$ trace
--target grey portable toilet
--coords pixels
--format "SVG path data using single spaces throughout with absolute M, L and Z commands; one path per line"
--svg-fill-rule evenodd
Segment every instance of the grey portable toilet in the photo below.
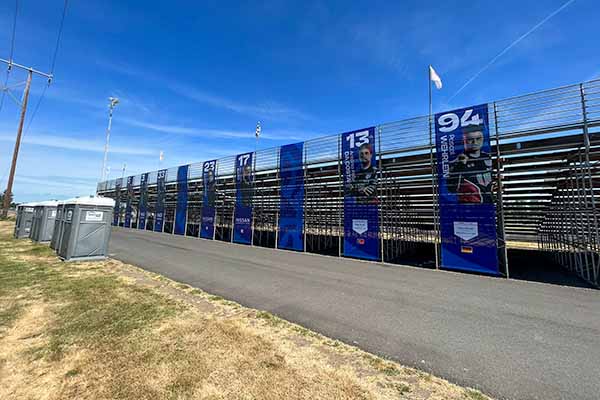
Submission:
M 57 206 L 56 213 L 56 217 L 52 237 L 50 243 L 50 248 L 56 251 L 60 245 L 60 241 L 62 233 L 63 220 L 62 217 L 64 205 L 66 201 L 61 201 L 58 201 Z M 74 199 L 70 199 L 66 200 L 69 201 Z
M 31 234 L 31 239 L 36 242 L 50 242 L 53 234 L 57 210 L 57 201 L 53 200 L 54 201 L 46 201 L 38 203 L 34 208 L 34 215 Z
M 14 237 L 18 239 L 26 238 L 30 237 L 31 229 L 33 220 L 34 208 L 37 203 L 24 203 L 19 206 L 19 210 L 17 210 L 17 218 L 15 226 Z
M 105 259 L 108 254 L 108 244 L 111 232 L 112 215 L 115 203 L 113 199 L 102 197 L 81 197 L 64 202 L 62 214 L 62 232 L 57 250 L 58 255 L 66 261 Z
M 14 229 L 13 234 L 14 237 L 17 238 L 20 225 L 21 218 L 24 206 L 23 204 L 19 204 L 16 208 L 16 216 Z

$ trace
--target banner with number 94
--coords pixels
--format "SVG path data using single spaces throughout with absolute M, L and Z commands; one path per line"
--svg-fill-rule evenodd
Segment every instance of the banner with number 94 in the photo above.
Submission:
M 435 115 L 435 127 L 439 205 L 440 209 L 441 257 L 442 268 L 467 270 L 497 274 L 498 268 L 495 199 L 495 189 L 489 132 L 488 104 L 484 104 L 441 113 Z

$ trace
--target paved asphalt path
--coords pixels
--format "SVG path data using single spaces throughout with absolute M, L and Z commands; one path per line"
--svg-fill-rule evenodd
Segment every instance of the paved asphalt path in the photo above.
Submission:
M 477 388 L 497 398 L 520 399 L 575 399 L 600 400 L 600 291 L 390 265 L 253 247 L 140 231 L 114 228 L 109 250 L 113 257 L 251 307 L 269 311 L 279 316 L 363 349 L 430 372 L 459 384 Z

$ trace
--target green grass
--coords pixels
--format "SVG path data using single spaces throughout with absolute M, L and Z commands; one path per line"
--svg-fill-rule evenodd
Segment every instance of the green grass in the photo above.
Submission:
M 398 394 L 403 395 L 407 393 L 411 392 L 411 387 L 403 383 L 394 382 L 387 385 L 398 392 Z
M 53 252 L 47 247 L 32 244 L 30 248 L 19 249 L 18 252 L 42 257 L 39 261 L 26 262 L 8 260 L 5 251 L 0 251 L 0 298 L 11 298 L 19 294 L 40 297 L 52 304 L 61 304 L 53 307 L 54 321 L 50 330 L 48 343 L 42 348 L 31 349 L 32 358 L 48 357 L 53 360 L 60 359 L 68 348 L 74 345 L 93 347 L 107 345 L 137 329 L 146 329 L 152 327 L 153 323 L 175 314 L 179 307 L 175 302 L 157 294 L 149 289 L 125 284 L 112 275 L 86 274 L 84 270 L 79 274 L 74 264 L 56 266 L 52 264 L 55 260 Z M 17 318 L 23 306 L 18 302 L 14 302 L 7 308 L 3 308 L 0 314 L 0 327 L 9 325 Z
M 292 330 L 303 336 L 312 337 L 319 337 L 319 334 L 312 331 L 308 329 L 301 326 L 295 325 L 292 328 Z
M 465 398 L 471 400 L 488 400 L 488 397 L 487 397 L 480 392 L 480 391 L 472 389 L 466 389 L 464 395 L 465 393 Z
M 398 376 L 401 372 L 395 365 L 380 358 L 369 354 L 363 355 L 370 365 L 378 371 L 383 373 L 388 376 Z
M 286 322 L 285 321 L 278 317 L 266 311 L 258 311 L 255 318 L 264 320 L 271 326 L 278 326 L 282 325 Z
M 53 296 L 60 292 L 71 301 L 56 310 L 57 320 L 56 328 L 52 329 L 48 349 L 48 355 L 53 359 L 60 359 L 65 349 L 73 345 L 92 346 L 107 344 L 129 334 L 134 330 L 149 327 L 155 322 L 174 314 L 176 308 L 174 304 L 146 289 L 131 286 L 124 294 L 120 283 L 114 277 L 91 277 L 88 278 L 68 280 L 62 285 L 56 285 Z
M 69 370 L 65 375 L 65 377 L 70 378 L 68 377 L 73 377 L 78 375 L 82 372 L 77 368 L 75 369 Z
M 34 244 L 31 248 L 27 250 L 22 252 L 22 253 L 30 255 L 38 256 L 43 257 L 55 257 L 55 253 L 49 246 L 45 245 L 38 244 Z

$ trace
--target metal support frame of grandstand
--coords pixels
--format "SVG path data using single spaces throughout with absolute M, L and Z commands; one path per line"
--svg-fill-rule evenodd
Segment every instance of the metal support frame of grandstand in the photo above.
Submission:
M 559 264 L 596 286 L 600 286 L 600 236 L 598 232 L 598 183 L 600 179 L 600 117 L 600 79 L 496 101 L 488 104 L 490 112 L 490 132 L 496 193 L 499 256 L 504 272 L 508 276 L 507 248 L 533 248 L 543 251 Z M 436 267 L 434 246 L 439 244 L 434 182 L 430 158 L 432 149 L 428 137 L 429 122 L 426 116 L 376 125 L 377 161 L 379 168 L 380 241 L 383 261 Z M 306 141 L 304 145 L 305 207 L 305 251 L 336 255 L 343 255 L 343 193 L 340 172 L 340 135 L 332 135 Z M 254 245 L 276 248 L 279 211 L 279 147 L 256 151 L 253 201 L 254 215 Z M 235 193 L 234 157 L 226 157 L 218 161 L 217 238 L 230 241 Z M 196 217 L 188 218 L 188 235 L 197 236 L 202 200 L 202 162 L 190 164 L 188 179 L 191 195 L 189 205 Z M 177 192 L 177 167 L 167 170 L 167 192 L 165 206 L 165 231 L 172 231 L 171 209 L 175 209 Z M 116 180 L 98 183 L 97 194 L 119 198 L 122 222 L 127 198 L 124 178 L 118 196 L 115 192 Z M 148 182 L 148 206 L 147 221 L 153 221 L 156 196 L 156 172 L 150 172 Z M 134 182 L 133 216 L 137 216 L 140 177 L 136 175 Z

